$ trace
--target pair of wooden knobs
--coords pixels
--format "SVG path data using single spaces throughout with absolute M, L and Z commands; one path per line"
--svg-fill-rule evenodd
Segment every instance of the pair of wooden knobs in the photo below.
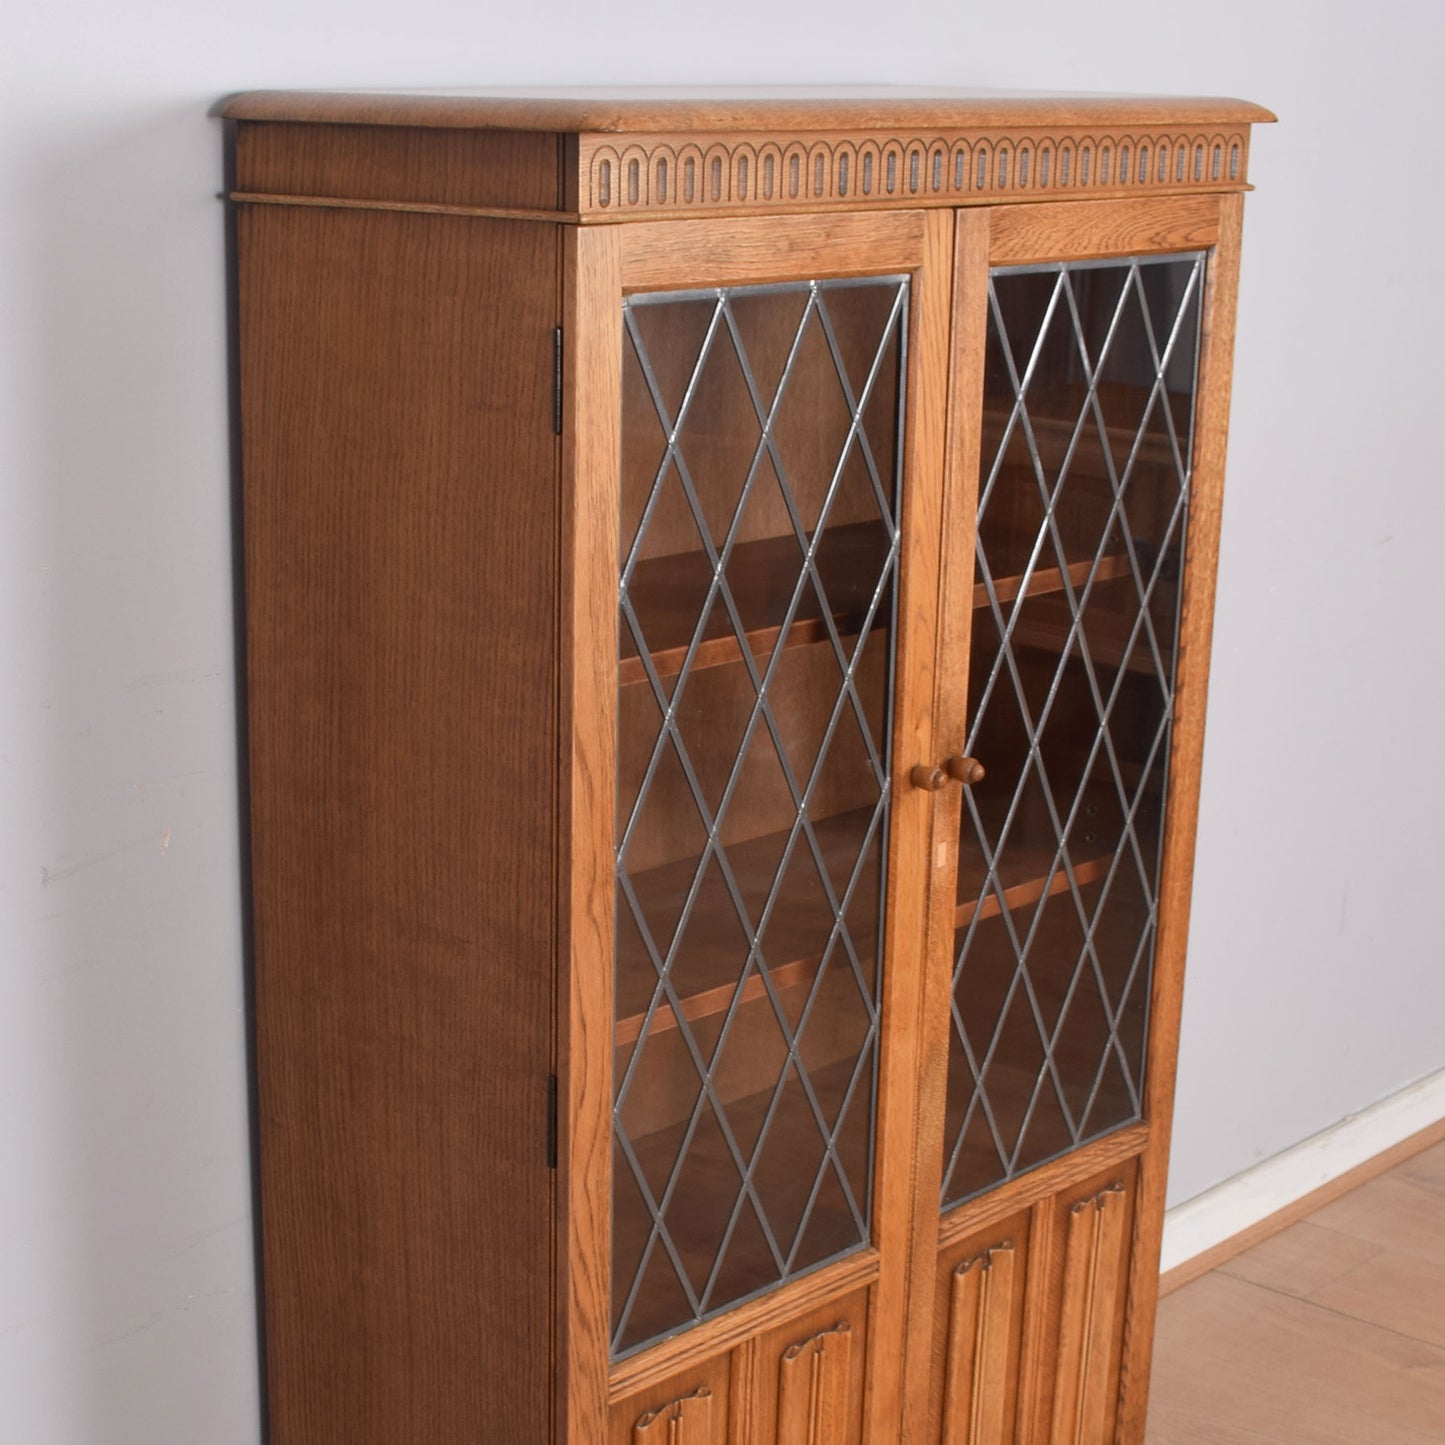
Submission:
M 926 791 L 938 791 L 949 781 L 954 780 L 968 786 L 981 781 L 986 775 L 985 767 L 976 759 L 960 755 L 953 755 L 946 760 L 941 768 L 922 764 L 912 767 L 910 779 L 914 786 Z

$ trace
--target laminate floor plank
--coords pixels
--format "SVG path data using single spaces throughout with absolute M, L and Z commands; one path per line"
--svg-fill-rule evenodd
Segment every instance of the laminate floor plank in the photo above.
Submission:
M 1349 1235 L 1364 1242 L 1411 1255 L 1445 1267 L 1445 1206 L 1438 1191 L 1415 1184 L 1394 1171 L 1366 1184 L 1310 1215 L 1310 1222 Z
M 1445 1145 L 1435 1145 L 1172 1293 L 1161 1304 L 1146 1445 L 1445 1445 Z
M 1445 1350 L 1216 1271 L 1175 1292 L 1161 1302 L 1147 1442 L 1151 1445 L 1440 1445 L 1445 1427 Z
M 1400 1165 L 1394 1172 L 1397 1176 L 1419 1187 L 1431 1189 L 1445 1196 L 1445 1142 L 1426 1150 Z
M 1311 1301 L 1356 1319 L 1388 1328 L 1445 1350 L 1445 1267 L 1413 1256 L 1386 1251 L 1311 1293 Z M 1445 1440 L 1445 1416 L 1441 1419 L 1441 1437 Z
M 1303 1220 L 1220 1265 L 1219 1272 L 1299 1298 L 1313 1298 L 1316 1292 L 1385 1252 L 1381 1247 Z

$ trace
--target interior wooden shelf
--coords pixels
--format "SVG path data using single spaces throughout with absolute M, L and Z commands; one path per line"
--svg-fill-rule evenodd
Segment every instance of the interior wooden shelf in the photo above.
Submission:
M 709 1121 L 694 1134 L 683 1169 L 689 1180 L 687 1210 L 675 1210 L 666 1221 L 676 1249 L 695 1283 L 707 1277 L 742 1181 L 720 1130 Z M 794 1076 L 786 1085 L 752 1178 L 775 1227 L 800 1219 L 823 1154 L 822 1140 L 800 1084 Z M 820 1265 L 865 1244 L 831 1171 L 808 1224 L 794 1271 Z M 743 1298 L 777 1281 L 776 1264 L 745 1205 L 745 1222 L 739 1223 L 714 1292 L 713 1306 Z M 869 1079 L 865 1075 L 855 1092 L 848 1116 L 839 1146 L 839 1155 L 860 1207 L 866 1209 L 865 1189 Z M 665 1180 L 683 1142 L 687 1125 L 678 1123 L 630 1141 L 648 1180 Z M 632 1262 L 640 1258 L 652 1221 L 630 1184 L 623 1197 L 636 1206 L 618 1209 L 614 1217 L 615 1259 Z M 757 1138 L 772 1100 L 773 1084 L 755 1093 L 725 1101 L 728 1121 L 746 1159 Z M 672 1303 L 662 1291 L 642 1291 L 628 1324 L 628 1340 L 641 1343 L 677 1325 Z M 843 1097 L 858 1060 L 849 1058 L 809 1070 L 809 1076 L 825 1113 Z M 785 1255 L 793 1241 L 779 1240 Z M 632 1278 L 632 1263 L 620 1275 Z
M 1032 1018 L 1019 1015 L 999 1036 L 986 1078 L 989 1097 L 1009 1149 L 1017 1143 L 1025 1108 L 1039 1077 L 1042 1055 Z M 1046 910 L 1029 945 L 1031 985 L 1051 1027 L 1057 1024 L 1078 959 L 1080 931 L 1071 911 Z M 1008 876 L 1026 879 L 1003 891 L 1011 911 L 1065 891 L 1070 886 L 1062 868 L 1047 877 L 1056 850 L 1050 832 L 1037 842 L 1027 839 L 1010 841 Z M 1101 851 L 1091 856 L 1072 846 L 1073 872 L 1090 914 L 1097 906 L 1115 853 L 1105 845 L 1118 839 L 1119 807 L 1111 785 L 1095 785 L 1086 793 L 1084 807 L 1096 806 Z M 1089 1028 L 1076 1019 L 1057 1039 L 1053 1054 L 1076 1113 L 1089 1098 L 1107 1042 L 1102 1024 Z M 970 998 L 1001 999 L 1017 964 L 1011 948 L 998 934 L 985 947 L 980 933 L 973 944 L 967 988 L 959 1003 L 967 1015 Z M 949 1188 L 953 1204 L 1001 1180 L 1004 1172 L 980 1118 L 963 1147 Z M 1095 944 L 1110 973 L 1110 988 L 1123 987 L 1119 971 L 1132 965 L 1144 918 L 1113 907 L 1096 922 Z M 1016 1164 L 1031 1169 L 1069 1150 L 1075 1142 L 1049 1091 L 1036 1110 Z M 1137 1114 L 1122 1077 L 1112 1069 L 1105 1076 L 1086 1124 L 1090 1139 L 1131 1121 Z M 1002 909 L 993 891 L 979 904 L 986 871 L 975 849 L 971 866 L 966 852 L 960 874 L 956 927 L 997 916 Z M 955 1140 L 973 1087 L 960 1058 L 950 1073 L 947 1133 Z M 1142 1017 L 1121 1025 L 1137 1068 L 1142 1031 Z M 976 1036 L 989 1038 L 998 1021 L 985 1007 Z M 1132 995 L 1131 1013 L 1147 1004 L 1148 988 L 1140 985 Z M 1146 858 L 1154 847 L 1153 833 L 1139 828 Z
M 736 970 L 740 960 L 735 954 L 733 958 L 734 977 L 727 983 L 682 997 L 682 1012 L 689 1022 L 726 1011 L 737 990 Z M 821 964 L 821 954 L 794 960 L 771 969 L 770 974 L 774 988 L 777 992 L 811 985 Z M 645 1017 L 644 1011 L 618 1020 L 615 1031 L 615 1044 L 620 1047 L 633 1044 L 640 1035 Z M 678 1027 L 675 1011 L 664 1003 L 654 1016 L 651 1032 L 656 1035 Z M 760 975 L 754 971 L 742 989 L 741 1003 L 745 1004 L 766 997 L 766 989 Z
M 1084 1140 L 1078 1145 L 1053 1100 L 1051 1085 L 1045 1084 L 1048 1099 L 1036 1107 L 1014 1168 L 1020 1173 L 1038 1168 L 1078 1147 L 1083 1147 L 1138 1121 L 1139 1117 L 1122 1083 L 1111 1077 L 1104 1081 L 1090 1114 Z M 1004 1182 L 1005 1174 L 981 1114 L 961 1148 L 950 1179 L 946 1209 L 951 1209 L 991 1187 Z M 1007 1150 L 1017 1147 L 1023 1108 L 1040 1079 L 1037 1062 L 1018 1067 L 996 1056 L 988 1072 L 990 1100 L 1006 1100 L 1013 1106 L 1005 1117 L 997 1118 Z M 946 1125 L 950 1141 L 956 1139 L 972 1089 L 963 1098 L 950 1099 Z
M 1116 1066 L 1105 1069 L 1091 1109 L 1084 1115 L 1109 1046 L 1108 1023 L 1097 1008 L 1077 1007 L 1061 1025 L 1082 948 L 1079 924 L 1068 912 L 1046 911 L 1030 944 L 1029 983 L 1047 1029 L 1057 1031 L 1051 1055 L 1076 1123 L 1082 1124 L 1088 1141 L 1137 1120 L 1137 1106 Z M 1018 1141 L 1025 1109 L 1041 1074 L 1042 1049 L 1031 1010 L 1018 1006 L 1008 1021 L 997 1014 L 1018 965 L 1011 948 L 998 934 L 989 941 L 978 935 L 955 1000 L 976 1048 L 993 1047 L 985 1082 L 991 1108 L 1010 1148 Z M 1118 1003 L 1148 920 L 1142 898 L 1123 908 L 1116 889 L 1114 902 L 1096 922 L 1093 943 L 1115 1007 Z M 1020 1168 L 1033 1168 L 1075 1146 L 1050 1084 L 1046 1085 L 1018 1161 Z M 962 1149 L 949 1193 L 953 1202 L 1001 1179 L 998 1156 L 979 1119 Z M 1146 977 L 1137 978 L 1119 1023 L 1119 1035 L 1137 1079 L 1143 1060 L 1144 1016 L 1150 996 Z M 956 1139 L 975 1088 L 956 1036 L 950 1039 L 955 1056 L 947 1102 L 947 1136 Z M 1102 885 L 1083 885 L 1085 907 L 1091 911 L 1100 903 Z
M 701 550 L 638 561 L 627 592 L 649 647 L 652 664 L 661 678 L 675 676 L 680 670 L 712 582 L 713 570 Z M 751 656 L 765 659 L 775 647 L 803 561 L 795 535 L 736 543 L 725 576 L 738 604 Z M 816 563 L 837 629 L 844 636 L 855 635 L 863 622 L 888 552 L 889 540 L 882 522 L 833 524 L 825 528 Z M 726 610 L 719 601 L 713 607 L 692 665 L 695 670 L 741 661 L 743 652 Z M 808 583 L 787 634 L 785 647 L 802 646 L 825 639 L 828 630 L 816 589 Z M 618 682 L 624 687 L 646 681 L 646 672 L 630 628 L 622 626 Z M 890 598 L 884 596 L 875 624 L 890 613 Z
M 686 990 L 680 997 L 682 1013 L 690 1022 L 725 1011 L 731 1005 L 745 953 L 741 930 L 730 898 L 720 890 L 699 893 L 684 942 Z M 775 990 L 810 986 L 823 959 L 820 945 L 832 927 L 832 912 L 815 880 L 808 888 L 785 885 L 770 918 L 766 943 Z M 1008 846 L 1005 876 L 1020 879 L 1004 888 L 1003 897 L 1011 911 L 1068 890 L 1065 871 L 1052 869 L 1057 848 L 1051 829 L 1036 818 L 1031 832 L 1016 821 Z M 630 1046 L 639 1038 L 657 979 L 655 970 L 636 932 L 628 928 L 620 934 L 617 953 L 615 1046 Z M 1095 810 L 1098 852 L 1090 852 L 1076 825 L 1071 857 L 1075 881 L 1082 887 L 1102 880 L 1108 872 L 1119 833 L 1119 806 L 1112 782 L 1091 784 L 1082 808 Z M 726 852 L 742 897 L 755 918 L 761 912 L 786 838 L 785 832 L 731 845 Z M 698 860 L 691 856 L 634 875 L 631 882 L 647 918 L 675 919 L 692 881 Z M 955 928 L 1002 911 L 997 890 L 979 900 L 988 872 L 980 850 L 966 839 L 959 856 Z M 814 821 L 815 834 L 833 877 L 840 877 L 851 867 L 870 812 L 866 808 Z M 675 1010 L 664 1005 L 655 1012 L 650 1029 L 656 1035 L 678 1027 Z M 756 972 L 744 986 L 741 1003 L 764 999 L 767 990 Z M 855 926 L 852 940 L 865 959 L 872 956 L 876 940 L 859 936 Z M 1153 843 L 1147 833 L 1140 838 L 1147 852 Z
M 743 936 L 732 901 L 725 893 L 702 891 L 694 904 L 684 944 L 688 993 L 681 998 L 683 1013 L 690 1021 L 723 1012 L 731 1003 L 746 954 Z M 792 868 L 770 918 L 764 941 L 775 990 L 811 984 L 822 962 L 822 948 L 833 925 L 833 914 L 815 872 L 806 841 L 800 838 L 792 854 L 807 853 L 806 868 L 799 870 L 812 886 L 794 886 Z M 629 1045 L 638 1039 L 658 976 L 634 929 L 620 933 L 617 952 L 615 1045 Z M 744 901 L 754 919 L 762 912 L 787 835 L 784 831 L 726 847 L 728 861 Z M 695 873 L 698 858 L 692 856 L 632 876 L 633 888 L 647 918 L 672 918 L 677 916 Z M 833 880 L 845 876 L 853 865 L 872 810 L 861 809 L 813 821 L 813 829 Z M 868 915 L 855 893 L 850 933 L 862 959 L 873 956 L 875 938 L 858 936 L 857 920 Z M 651 1027 L 653 1034 L 677 1028 L 675 1011 L 664 1005 L 655 1013 Z M 743 1002 L 766 996 L 763 981 L 755 972 L 744 987 Z
M 1129 673 L 1155 675 L 1154 654 L 1142 625 L 1130 643 L 1139 602 L 1132 582 L 1117 576 L 1091 593 L 1091 605 L 1081 630 L 1090 659 L 1096 667 L 1122 668 Z M 1044 650 L 1056 655 L 1062 652 L 1074 622 L 1066 598 L 1060 594 L 1042 600 L 1017 621 L 1011 634 L 1014 646 Z M 1173 640 L 1171 627 L 1156 614 L 1152 620 L 1163 660 L 1168 665 Z M 1107 605 L 1110 594 L 1127 587 L 1117 611 L 1109 611 Z M 1073 644 L 1076 650 L 1080 640 L 1076 637 Z
M 1037 901 L 1045 895 L 1051 896 L 1066 891 L 1069 885 L 1068 876 L 1061 867 L 1050 877 L 1032 878 L 1004 890 L 1003 898 L 1011 911 Z M 965 927 L 976 915 L 985 920 L 1002 912 L 998 893 L 991 891 L 981 902 L 977 899 L 957 905 L 955 916 L 955 928 Z M 1073 862 L 1074 879 L 1080 886 L 1100 880 L 1106 873 L 1113 854 Z
M 1040 815 L 1030 820 L 1016 819 L 1005 847 L 1006 864 L 1002 879 L 1017 878 L 1001 891 L 1010 912 L 1067 890 L 1070 882 L 1063 868 L 1053 868 L 1058 846 L 1051 827 Z M 1069 854 L 1076 883 L 1082 887 L 1105 878 L 1120 840 L 1120 812 L 1116 790 L 1111 782 L 1089 784 L 1080 814 L 1100 819 L 1093 830 L 1100 838 L 1095 852 L 1075 825 Z M 980 849 L 972 842 L 972 833 L 965 820 L 965 834 L 960 853 L 956 895 L 955 928 L 965 928 L 976 916 L 985 920 L 1002 912 L 998 889 L 992 889 L 980 900 L 987 878 L 987 866 Z M 1147 855 L 1153 839 L 1141 829 L 1136 810 L 1136 823 Z M 990 832 L 996 834 L 999 820 L 991 821 Z M 1097 810 L 1091 816 L 1083 811 L 1091 808 Z
M 1067 568 L 1038 569 L 1029 577 L 1026 595 L 1032 597 L 1063 591 L 1065 576 L 1076 591 L 1085 584 L 1093 567 L 1092 560 L 1071 565 Z M 1095 578 L 1096 584 L 1128 576 L 1129 565 L 1127 556 L 1121 553 L 1104 557 L 1099 563 Z M 1023 578 L 1022 574 L 994 580 L 994 592 L 1000 603 L 1011 601 L 1023 591 Z M 989 606 L 988 588 L 982 583 L 974 585 L 973 606 L 977 609 Z
M 1137 428 L 1146 399 L 1145 388 L 1101 381 L 1097 391 L 1105 422 L 1103 432 L 1117 466 L 1139 442 L 1135 465 L 1142 463 L 1173 467 L 1173 449 L 1164 426 L 1160 402 L 1156 402 L 1149 430 L 1138 440 Z M 1030 410 L 1029 423 L 1040 460 L 1048 474 L 1055 475 L 1071 455 L 1078 461 L 1080 445 L 1075 439 L 1079 416 L 1086 404 L 1087 393 L 1082 386 L 1058 389 L 1072 399 L 1072 406 L 1058 416 Z M 983 418 L 986 445 L 996 449 L 1012 414 L 1012 407 L 984 407 Z M 1081 439 L 1088 445 L 1097 446 L 1098 429 L 1091 414 Z M 1181 430 L 1179 441 L 1187 456 L 1187 427 Z M 1128 424 L 1110 424 L 1111 418 L 1127 418 Z

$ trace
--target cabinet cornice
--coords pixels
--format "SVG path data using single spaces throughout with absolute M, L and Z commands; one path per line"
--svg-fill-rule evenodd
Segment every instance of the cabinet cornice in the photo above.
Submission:
M 757 89 L 697 95 L 642 92 L 254 92 L 231 97 L 216 112 L 239 125 L 235 187 L 239 199 L 523 214 L 586 222 L 673 217 L 887 209 L 1227 192 L 1248 189 L 1250 127 L 1275 118 L 1263 107 L 1228 99 L 1035 95 L 959 91 L 937 95 L 880 87 L 789 96 Z

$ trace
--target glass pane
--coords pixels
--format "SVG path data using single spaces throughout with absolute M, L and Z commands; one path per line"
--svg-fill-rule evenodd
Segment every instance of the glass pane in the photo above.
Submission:
M 985 761 L 988 776 L 965 792 L 956 919 L 955 968 L 943 1203 L 946 1208 L 1140 1116 L 1180 591 L 1205 257 L 1190 255 L 995 270 L 991 278 L 969 705 L 969 753 Z
M 889 775 L 907 277 L 892 277 L 634 296 L 624 304 L 614 1093 L 613 1352 L 624 1356 L 869 1242 Z

